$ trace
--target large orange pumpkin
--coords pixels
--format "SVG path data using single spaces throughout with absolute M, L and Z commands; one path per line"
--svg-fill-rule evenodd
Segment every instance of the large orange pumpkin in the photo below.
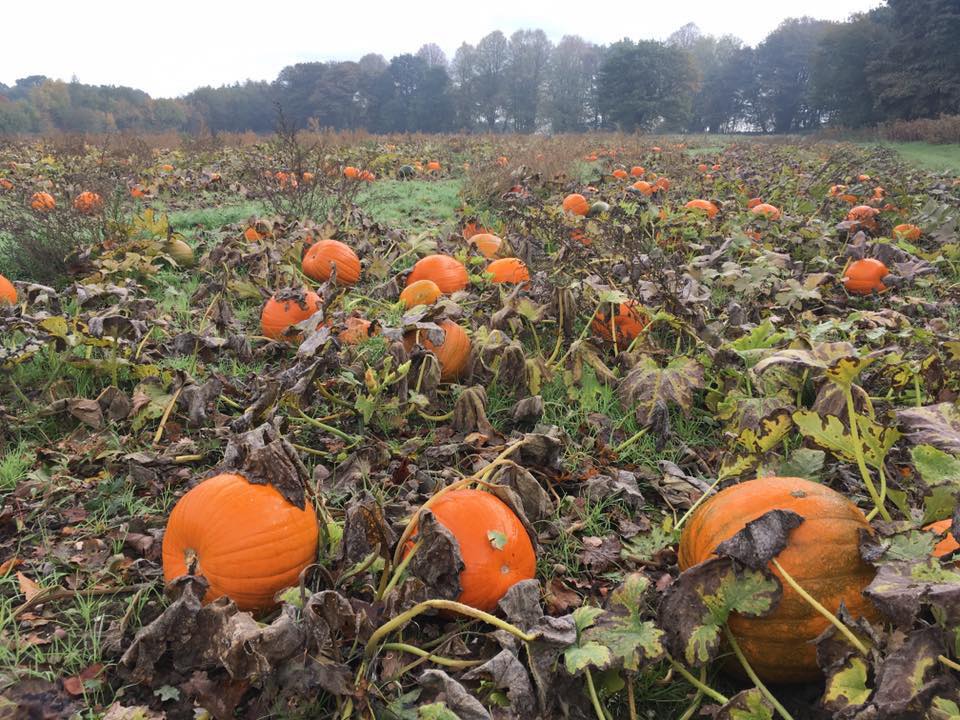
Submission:
M 360 172 L 358 168 L 351 166 L 346 166 L 343 171 L 344 176 L 349 179 L 358 179 Z
M 56 206 L 56 202 L 52 195 L 46 192 L 36 192 L 31 197 L 30 204 L 32 209 L 40 211 L 48 211 L 54 209 Z
M 853 616 L 875 617 L 875 608 L 861 593 L 874 577 L 874 570 L 861 559 L 859 552 L 859 531 L 871 529 L 862 512 L 844 496 L 821 484 L 794 477 L 765 477 L 729 487 L 706 501 L 692 516 L 683 530 L 678 551 L 678 565 L 684 570 L 710 558 L 718 545 L 744 528 L 747 523 L 774 509 L 793 511 L 804 518 L 804 522 L 790 532 L 787 546 L 776 558 L 800 586 L 834 614 L 842 602 Z M 752 667 L 763 680 L 773 682 L 809 682 L 820 678 L 813 641 L 830 623 L 781 579 L 784 595 L 772 614 L 761 618 L 729 617 L 729 625 Z
M 431 172 L 436 173 L 441 171 L 441 164 L 437 161 L 434 160 L 427 163 L 427 170 Z
M 629 301 L 620 304 L 612 322 L 610 317 L 609 308 L 598 310 L 591 322 L 591 329 L 603 339 L 609 342 L 613 341 L 613 326 L 615 325 L 618 346 L 621 348 L 636 338 L 650 320 L 643 312 L 639 310 L 635 301 Z
M 527 267 L 520 259 L 511 257 L 496 260 L 489 264 L 486 269 L 486 273 L 491 275 L 491 281 L 495 283 L 518 283 L 528 281 L 530 277 Z
M 881 280 L 890 273 L 887 267 L 882 261 L 871 258 L 866 258 L 854 262 L 849 265 L 842 280 L 847 291 L 853 294 L 865 295 L 875 292 L 881 292 L 887 289 Z
M 639 180 L 634 182 L 631 187 L 646 196 L 650 196 L 655 192 L 657 188 L 649 182 L 643 180 Z
M 99 194 L 89 191 L 84 191 L 75 198 L 73 204 L 74 209 L 83 214 L 92 214 L 100 210 L 103 206 L 103 200 Z
M 210 584 L 203 602 L 209 602 L 223 596 L 231 598 L 241 610 L 265 610 L 275 606 L 274 594 L 297 583 L 300 573 L 317 558 L 318 525 L 315 513 L 307 501 L 302 509 L 292 506 L 274 486 L 250 484 L 242 475 L 221 474 L 203 482 L 186 493 L 175 506 L 168 521 L 162 544 L 164 578 L 168 582 L 187 573 L 192 558 L 196 558 L 196 574 L 204 577 Z
M 717 215 L 719 209 L 711 202 L 704 199 L 694 199 L 685 204 L 686 209 L 704 213 L 711 219 Z
M 448 294 L 464 289 L 470 281 L 466 268 L 461 262 L 450 256 L 442 254 L 433 254 L 420 259 L 414 266 L 406 281 L 408 286 L 417 281 L 423 279 L 433 280 L 444 294 Z
M 562 204 L 563 210 L 580 216 L 585 216 L 589 211 L 590 205 L 584 196 L 580 194 L 570 194 L 565 197 Z
M 770 220 L 778 220 L 781 216 L 781 211 L 774 205 L 767 203 L 759 203 L 751 208 L 751 213 L 758 216 L 762 216 Z
M 499 250 L 503 242 L 501 238 L 493 234 L 487 233 L 476 233 L 469 238 L 469 244 L 474 246 L 484 257 L 489 259 L 494 257 Z
M 519 518 L 504 502 L 490 493 L 474 489 L 459 489 L 442 494 L 429 508 L 435 517 L 456 539 L 464 566 L 459 578 L 462 592 L 457 601 L 483 611 L 492 613 L 503 596 L 515 583 L 534 578 L 536 571 L 536 557 L 531 540 Z M 413 546 L 414 535 L 407 549 Z
M 12 305 L 17 303 L 17 292 L 15 287 L 7 278 L 0 274 L 0 304 L 8 303 Z
M 303 272 L 309 277 L 318 281 L 325 281 L 330 278 L 332 265 L 336 265 L 337 275 L 337 284 L 343 286 L 352 286 L 359 280 L 361 273 L 360 260 L 351 248 L 340 241 L 327 239 L 315 242 L 307 251 L 302 262 Z
M 321 300 L 317 293 L 307 290 L 304 294 L 304 300 L 302 304 L 294 299 L 279 299 L 276 295 L 268 300 L 262 311 L 261 318 L 261 330 L 263 335 L 272 339 L 282 339 L 290 327 L 310 317 L 320 310 Z
M 618 168 L 612 171 L 612 176 L 619 180 L 624 180 L 629 176 L 626 170 L 622 168 Z
M 440 289 L 434 281 L 426 280 L 419 280 L 407 286 L 400 294 L 400 300 L 407 309 L 418 305 L 432 305 L 442 294 Z
M 446 319 L 437 324 L 444 332 L 444 340 L 438 347 L 429 338 L 427 332 L 419 330 L 408 332 L 404 337 L 404 346 L 409 353 L 415 344 L 419 344 L 436 355 L 437 359 L 440 364 L 442 381 L 447 382 L 457 379 L 467 365 L 471 348 L 471 342 L 464 329 L 449 319 Z
M 633 166 L 630 173 L 634 177 L 641 177 L 646 173 L 645 169 L 641 166 Z
M 945 537 L 939 541 L 933 550 L 932 555 L 938 558 L 960 550 L 960 545 L 950 532 L 952 525 L 952 519 L 948 518 L 928 525 L 923 529 L 940 534 L 945 534 Z

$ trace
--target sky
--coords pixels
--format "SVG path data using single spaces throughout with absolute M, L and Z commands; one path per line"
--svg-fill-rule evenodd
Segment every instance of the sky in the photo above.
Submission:
M 755 46 L 784 19 L 802 14 L 820 19 L 839 20 L 882 4 L 882 0 L 681 0 L 658 1 L 608 0 L 603 4 L 554 0 L 487 0 L 462 3 L 455 0 L 258 0 L 165 0 L 158 2 L 46 0 L 41 13 L 33 0 L 0 0 L 0 82 L 9 85 L 25 75 L 41 75 L 99 85 L 123 85 L 142 89 L 154 97 L 175 97 L 205 85 L 217 86 L 247 80 L 273 80 L 284 66 L 298 62 L 359 59 L 364 53 L 377 52 L 387 57 L 415 51 L 424 43 L 435 42 L 451 57 L 461 42 L 473 43 L 497 28 L 508 35 L 518 29 L 543 29 L 554 42 L 571 33 L 601 45 L 626 38 L 662 40 L 687 22 L 695 22 L 705 34 L 732 34 Z

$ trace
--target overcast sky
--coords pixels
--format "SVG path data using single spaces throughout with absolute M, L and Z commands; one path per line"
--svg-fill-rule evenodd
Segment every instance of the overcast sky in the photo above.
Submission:
M 133 86 L 159 97 L 180 96 L 199 86 L 227 84 L 248 79 L 272 81 L 285 65 L 306 61 L 353 60 L 370 51 L 387 57 L 416 50 L 424 43 L 435 42 L 451 57 L 463 40 L 473 44 L 492 30 L 543 29 L 554 42 L 569 33 L 602 45 L 620 39 L 663 39 L 686 22 L 695 22 L 703 32 L 716 35 L 733 34 L 754 46 L 784 19 L 802 14 L 822 19 L 843 20 L 851 14 L 879 6 L 883 0 L 698 0 L 577 2 L 568 4 L 551 0 L 487 0 L 476 2 L 429 0 L 265 0 L 165 0 L 157 2 L 49 0 L 41 6 L 30 0 L 0 0 L 0 82 L 10 85 L 18 78 L 37 73 L 68 81 L 74 75 L 83 83 Z

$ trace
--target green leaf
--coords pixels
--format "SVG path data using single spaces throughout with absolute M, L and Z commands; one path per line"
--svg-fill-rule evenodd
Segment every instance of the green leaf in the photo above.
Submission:
M 587 642 L 581 646 L 573 646 L 564 650 L 564 658 L 567 671 L 571 674 L 575 674 L 587 667 L 592 666 L 602 669 L 609 667 L 613 659 L 610 649 L 596 642 Z
M 578 635 L 588 628 L 592 626 L 596 620 L 604 611 L 598 607 L 585 605 L 574 610 L 572 614 Z
M 867 686 L 868 666 L 864 658 L 855 655 L 849 659 L 842 669 L 832 674 L 827 681 L 823 698 L 824 705 L 833 713 L 845 707 L 864 705 L 869 699 L 873 690 Z
M 798 448 L 785 460 L 780 464 L 779 475 L 787 477 L 801 477 L 816 482 L 820 482 L 820 476 L 822 472 L 825 460 L 825 455 L 823 451 L 810 448 Z
M 661 638 L 663 634 L 652 621 L 644 621 L 640 615 L 644 606 L 643 597 L 649 586 L 649 580 L 641 573 L 634 573 L 626 577 L 625 582 L 610 594 L 608 611 L 603 614 L 595 625 L 584 632 L 584 639 L 598 643 L 608 648 L 614 657 L 625 669 L 635 671 L 639 669 L 641 661 L 659 660 L 664 654 Z
M 946 698 L 938 697 L 933 699 L 929 715 L 929 720 L 960 720 L 960 707 L 955 701 Z
M 950 454 L 930 445 L 917 445 L 910 450 L 913 464 L 925 483 L 930 486 L 960 482 L 960 458 Z
M 652 560 L 653 556 L 665 548 L 675 544 L 679 538 L 679 532 L 665 529 L 661 526 L 652 526 L 649 532 L 639 534 L 624 542 L 621 549 L 621 557 L 631 560 L 643 562 Z
M 830 415 L 825 418 L 815 411 L 800 410 L 793 413 L 793 419 L 798 429 L 803 436 L 809 438 L 819 446 L 831 452 L 841 460 L 852 463 L 856 463 L 856 457 L 852 449 L 852 440 L 841 420 L 837 416 Z
M 438 702 L 425 705 L 419 707 L 417 716 L 419 720 L 460 720 L 459 716 L 449 709 L 447 705 L 443 702 Z
M 159 698 L 161 702 L 166 702 L 172 700 L 180 700 L 180 692 L 178 688 L 167 685 L 164 685 L 155 690 L 153 694 Z
M 499 531 L 494 530 L 490 530 L 487 534 L 488 539 L 493 547 L 498 550 L 503 550 L 507 542 L 507 538 L 505 534 Z
M 774 720 L 774 708 L 758 688 L 750 688 L 738 693 L 727 702 L 716 715 L 717 720 Z

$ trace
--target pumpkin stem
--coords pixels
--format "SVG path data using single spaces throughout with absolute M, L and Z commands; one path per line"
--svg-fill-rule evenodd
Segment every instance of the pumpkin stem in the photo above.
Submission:
M 727 639 L 736 656 L 744 670 L 750 679 L 777 711 L 785 720 L 794 720 L 790 714 L 762 682 L 753 669 L 747 660 L 729 627 L 725 623 L 724 630 Z
M 402 668 L 397 672 L 396 677 L 400 677 L 414 667 L 424 661 L 428 661 L 442 666 L 456 668 L 468 668 L 477 666 L 487 662 L 483 660 L 462 660 L 448 658 L 437 655 L 427 650 L 422 649 L 416 646 L 404 643 L 386 643 L 381 646 L 383 650 L 393 650 L 415 655 L 423 659 L 414 662 Z
M 702 680 L 698 679 L 694 676 L 680 663 L 668 654 L 666 656 L 669 660 L 673 668 L 677 670 L 692 686 L 715 701 L 723 705 L 730 701 L 729 699 L 709 686 Z
M 944 665 L 949 668 L 958 672 L 960 672 L 960 664 L 955 662 L 943 655 L 938 655 L 938 660 Z
M 675 525 L 675 529 L 679 530 L 687 520 L 697 509 L 711 494 L 715 488 L 721 481 L 723 477 L 721 474 L 709 487 L 707 491 L 702 494 L 700 498 L 694 503 Z
M 199 558 L 194 548 L 187 548 L 184 552 L 184 557 L 188 575 L 197 575 L 197 571 L 199 570 Z
M 702 703 L 702 699 L 704 695 L 704 691 L 701 687 L 697 687 L 695 695 L 690 705 L 680 717 L 679 720 L 691 720 L 699 709 Z M 701 668 L 699 680 L 703 683 L 705 683 L 706 675 L 706 666 Z M 635 720 L 633 717 L 631 720 Z
M 876 509 L 885 521 L 892 521 L 891 517 L 884 505 L 884 498 L 877 492 L 866 464 L 857 424 L 858 414 L 855 409 L 852 391 L 849 382 L 841 385 L 845 398 L 853 448 L 859 469 L 867 490 L 874 503 Z
M 796 581 L 783 567 L 775 557 L 771 562 L 787 583 L 809 604 L 841 632 L 848 641 L 865 657 L 869 657 L 869 650 L 849 628 L 824 606 L 800 586 Z

